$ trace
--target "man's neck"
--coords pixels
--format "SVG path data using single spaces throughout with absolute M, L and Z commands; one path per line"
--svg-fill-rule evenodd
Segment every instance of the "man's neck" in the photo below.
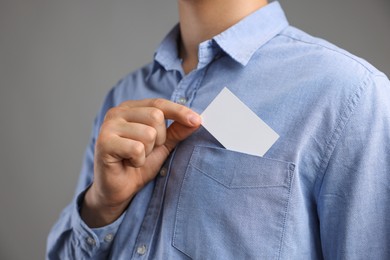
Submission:
M 178 0 L 181 38 L 180 47 L 180 55 L 183 60 L 183 69 L 186 74 L 195 68 L 198 62 L 198 47 L 200 43 L 211 38 L 227 29 L 251 13 L 266 5 L 268 0 Z

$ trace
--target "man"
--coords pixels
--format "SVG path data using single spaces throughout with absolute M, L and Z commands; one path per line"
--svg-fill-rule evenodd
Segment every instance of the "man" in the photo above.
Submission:
M 86 154 L 75 199 L 64 211 L 48 238 L 48 259 L 97 259 L 101 258 L 128 259 L 388 259 L 390 255 L 390 133 L 390 84 L 386 76 L 364 61 L 322 40 L 314 38 L 289 25 L 278 2 L 268 3 L 264 0 L 178 0 L 180 24 L 169 33 L 156 52 L 154 62 L 127 76 L 110 91 L 95 121 L 92 138 Z M 201 124 L 200 114 L 225 86 L 281 136 L 263 157 L 226 150 Z

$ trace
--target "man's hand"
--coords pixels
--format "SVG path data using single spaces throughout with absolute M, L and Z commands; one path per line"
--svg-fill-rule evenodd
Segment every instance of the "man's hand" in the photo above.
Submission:
M 199 115 L 186 107 L 163 99 L 145 99 L 147 100 L 127 101 L 109 110 L 106 115 L 96 142 L 94 165 L 94 182 L 86 194 L 81 212 L 82 219 L 91 227 L 98 227 L 106 225 L 114 221 L 120 216 L 136 193 L 156 176 L 164 161 L 177 144 L 192 134 L 201 125 L 201 119 Z M 167 130 L 165 123 L 166 118 L 175 120 Z

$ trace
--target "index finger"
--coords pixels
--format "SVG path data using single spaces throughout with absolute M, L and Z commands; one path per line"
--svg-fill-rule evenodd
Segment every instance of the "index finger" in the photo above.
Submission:
M 201 123 L 201 117 L 194 111 L 187 107 L 162 98 L 158 98 L 154 99 L 132 100 L 123 102 L 120 106 L 125 106 L 130 108 L 139 107 L 154 107 L 162 111 L 166 119 L 170 119 L 175 121 L 186 126 L 193 127 L 198 127 Z

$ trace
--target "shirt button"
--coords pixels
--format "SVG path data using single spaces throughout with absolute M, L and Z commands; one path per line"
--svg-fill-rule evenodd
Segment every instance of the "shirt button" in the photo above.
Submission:
M 86 240 L 87 243 L 91 246 L 95 246 L 96 242 L 95 239 L 91 238 L 93 237 L 88 237 Z
M 184 97 L 180 97 L 177 101 L 176 103 L 183 105 L 185 105 L 187 103 L 187 99 Z
M 145 245 L 141 245 L 143 246 L 139 246 L 137 249 L 137 253 L 140 255 L 144 255 L 146 253 L 147 249 Z
M 107 234 L 104 238 L 104 241 L 107 242 L 111 242 L 113 238 L 114 237 L 112 233 Z
M 167 174 L 167 168 L 163 167 L 160 171 L 160 176 L 165 177 Z

